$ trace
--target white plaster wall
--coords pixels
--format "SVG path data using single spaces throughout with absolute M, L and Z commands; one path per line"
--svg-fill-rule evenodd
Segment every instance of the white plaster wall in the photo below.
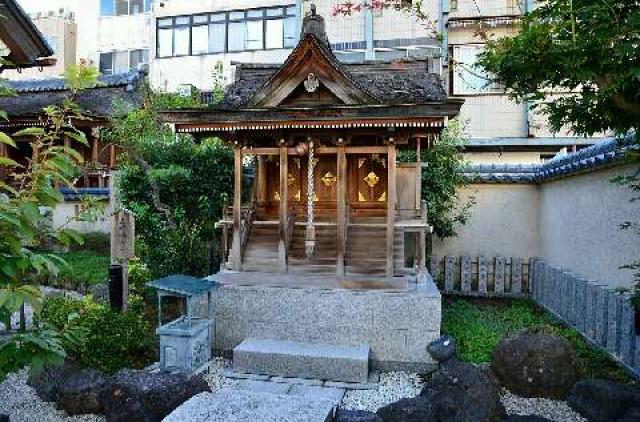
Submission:
M 472 96 L 465 96 L 465 102 L 461 108 L 460 115 L 462 119 L 466 122 L 465 131 L 470 137 L 478 138 L 501 137 L 527 137 L 525 109 L 523 104 L 519 104 L 509 99 L 507 95 L 503 94 L 480 94 Z
M 465 199 L 475 195 L 476 203 L 471 210 L 471 216 L 467 224 L 458 230 L 458 236 L 450 239 L 434 239 L 433 246 L 433 254 L 440 256 L 498 256 L 526 258 L 540 256 L 539 209 L 539 187 L 535 185 L 517 184 L 473 184 L 460 191 L 461 198 Z
M 541 211 L 540 215 L 541 239 L 541 253 L 551 265 L 567 268 L 579 275 L 605 283 L 611 287 L 630 286 L 632 281 L 632 272 L 618 268 L 640 257 L 640 237 L 632 232 L 619 230 L 619 224 L 627 220 L 640 221 L 640 208 L 638 203 L 630 203 L 631 191 L 610 182 L 611 178 L 618 175 L 630 173 L 635 167 L 627 166 L 584 174 L 542 184 L 540 196 Z
M 111 204 L 107 202 L 102 202 L 105 206 L 103 216 L 102 218 L 95 222 L 87 222 L 71 221 L 76 215 L 76 207 L 80 206 L 81 202 L 77 201 L 70 201 L 59 204 L 54 208 L 53 217 L 53 227 L 60 227 L 64 226 L 78 231 L 82 233 L 97 232 L 110 233 L 111 228 L 110 217 L 112 210 Z

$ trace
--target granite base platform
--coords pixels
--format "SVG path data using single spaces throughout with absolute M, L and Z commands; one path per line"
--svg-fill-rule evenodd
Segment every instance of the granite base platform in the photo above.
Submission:
M 216 329 L 213 347 L 216 354 L 230 356 L 234 348 L 247 338 L 255 338 L 344 345 L 368 345 L 370 349 L 370 368 L 386 371 L 428 372 L 436 368 L 437 363 L 431 359 L 426 350 L 428 344 L 439 337 L 441 320 L 441 297 L 433 281 L 418 284 L 409 281 L 404 289 L 336 289 L 316 288 L 304 282 L 300 282 L 301 287 L 291 284 L 287 287 L 259 284 L 223 284 L 215 291 L 213 299 L 213 318 Z M 261 277 L 261 273 L 255 273 L 255 277 Z

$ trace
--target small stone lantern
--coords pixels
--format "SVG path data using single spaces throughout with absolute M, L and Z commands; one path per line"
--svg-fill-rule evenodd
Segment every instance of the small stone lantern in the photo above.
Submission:
M 209 318 L 194 317 L 196 304 L 206 295 L 206 314 L 211 316 L 211 294 L 218 284 L 214 281 L 182 275 L 173 275 L 147 283 L 151 287 L 157 289 L 158 299 L 158 327 L 156 331 L 160 338 L 160 369 L 166 371 L 183 371 L 191 373 L 195 372 L 203 365 L 211 359 L 211 346 L 214 333 L 214 322 Z M 186 305 L 186 314 L 162 326 L 162 299 L 167 296 L 183 298 Z

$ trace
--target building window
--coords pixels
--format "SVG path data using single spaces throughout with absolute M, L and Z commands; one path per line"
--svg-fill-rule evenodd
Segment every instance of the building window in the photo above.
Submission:
M 135 15 L 140 13 L 149 12 L 151 9 L 151 0 L 100 0 L 100 12 L 101 16 Z
M 137 49 L 128 51 L 100 53 L 100 72 L 104 75 L 111 75 L 126 72 L 133 69 L 138 69 L 142 65 L 147 64 L 149 60 L 149 49 Z
M 164 57 L 209 54 L 258 50 L 290 48 L 294 47 L 298 37 L 296 11 L 295 6 L 287 6 L 207 14 L 161 18 L 157 20 L 157 57 Z
M 453 58 L 454 62 L 453 69 L 453 94 L 463 95 L 466 94 L 485 93 L 498 92 L 503 91 L 499 85 L 492 82 L 488 74 L 481 68 L 476 65 L 478 56 L 484 49 L 484 45 L 462 45 L 453 47 Z

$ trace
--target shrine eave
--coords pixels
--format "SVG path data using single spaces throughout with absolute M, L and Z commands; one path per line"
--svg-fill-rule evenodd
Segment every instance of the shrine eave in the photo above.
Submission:
M 404 127 L 413 128 L 442 128 L 447 118 L 456 117 L 464 100 L 450 97 L 446 102 L 436 102 L 419 104 L 363 105 L 336 106 L 307 108 L 303 107 L 287 108 L 204 109 L 191 109 L 169 110 L 161 112 L 161 117 L 166 123 L 174 124 L 177 132 L 225 132 L 245 130 L 317 129 L 335 129 L 389 127 L 400 128 Z

